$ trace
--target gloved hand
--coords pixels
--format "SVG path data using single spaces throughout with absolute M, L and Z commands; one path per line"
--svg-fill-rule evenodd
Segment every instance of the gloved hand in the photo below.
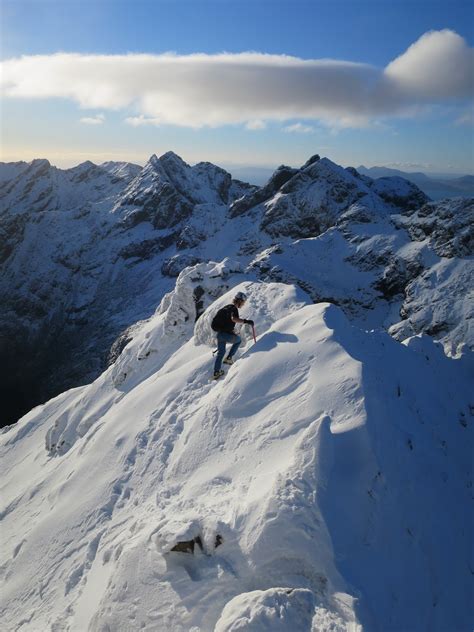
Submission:
M 254 321 L 250 319 L 244 319 L 244 323 L 249 325 L 254 326 Z

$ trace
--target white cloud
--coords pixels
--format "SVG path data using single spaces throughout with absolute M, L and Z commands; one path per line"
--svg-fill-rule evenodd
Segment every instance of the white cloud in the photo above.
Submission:
M 297 123 L 285 127 L 283 128 L 285 132 L 294 133 L 301 133 L 306 134 L 315 132 L 314 127 L 301 124 L 302 123 Z
M 451 30 L 426 33 L 384 69 L 360 63 L 324 59 L 306 60 L 288 56 L 253 53 L 205 55 L 197 54 L 182 56 L 170 53 L 159 55 L 89 55 L 60 53 L 52 55 L 25 56 L 2 62 L 2 85 L 4 95 L 19 98 L 70 98 L 84 108 L 130 109 L 135 113 L 126 120 L 130 125 L 169 124 L 197 128 L 205 126 L 216 127 L 227 124 L 244 124 L 250 129 L 256 129 L 266 121 L 286 121 L 294 119 L 316 120 L 339 127 L 364 126 L 382 117 L 413 114 L 426 105 L 472 97 L 473 52 L 462 38 Z
M 160 120 L 154 118 L 146 117 L 143 115 L 138 115 L 140 116 L 127 117 L 124 122 L 134 127 L 146 125 L 156 125 L 156 126 L 160 125 Z
M 80 120 L 81 123 L 92 125 L 96 125 L 103 124 L 105 118 L 104 114 L 97 114 L 96 116 L 92 117 L 82 117 Z
M 266 128 L 266 123 L 263 121 L 258 119 L 256 120 L 251 120 L 247 122 L 245 126 L 247 130 L 255 131 L 262 130 Z
M 447 30 L 427 32 L 408 48 L 406 52 L 390 63 L 385 70 L 385 75 L 390 81 L 400 96 L 406 95 L 415 102 L 439 101 L 448 100 L 452 98 L 459 99 L 472 97 L 474 90 L 474 50 L 469 48 L 464 39 L 453 31 Z

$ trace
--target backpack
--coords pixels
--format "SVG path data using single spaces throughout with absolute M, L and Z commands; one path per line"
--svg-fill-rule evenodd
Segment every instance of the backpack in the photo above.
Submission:
M 223 331 L 230 328 L 228 327 L 232 325 L 231 314 L 231 308 L 235 308 L 232 304 L 224 307 L 218 310 L 215 315 L 211 323 L 211 328 L 216 332 Z

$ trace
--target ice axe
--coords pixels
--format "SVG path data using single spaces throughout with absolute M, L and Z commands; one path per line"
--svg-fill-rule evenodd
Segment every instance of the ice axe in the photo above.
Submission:
M 256 334 L 254 325 L 252 323 L 252 330 L 254 342 L 255 345 L 256 342 Z

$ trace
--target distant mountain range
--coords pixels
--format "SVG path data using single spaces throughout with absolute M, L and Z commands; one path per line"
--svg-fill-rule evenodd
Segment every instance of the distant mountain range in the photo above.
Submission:
M 474 175 L 467 175 L 456 177 L 443 176 L 442 174 L 429 176 L 421 172 L 407 172 L 382 166 L 369 167 L 362 166 L 357 167 L 357 171 L 374 179 L 394 176 L 403 178 L 415 184 L 433 200 L 463 196 L 464 197 L 474 197 Z M 229 164 L 224 166 L 234 177 L 259 186 L 263 185 L 271 176 L 274 169 L 267 167 L 249 167 Z
M 433 200 L 462 196 L 466 196 L 470 197 L 474 196 L 474 175 L 467 175 L 451 179 L 436 178 L 428 176 L 424 173 L 420 172 L 406 172 L 399 170 L 386 167 L 378 167 L 378 166 L 367 168 L 362 165 L 357 167 L 357 171 L 374 179 L 385 177 L 391 177 L 395 176 L 402 177 L 414 183 Z

